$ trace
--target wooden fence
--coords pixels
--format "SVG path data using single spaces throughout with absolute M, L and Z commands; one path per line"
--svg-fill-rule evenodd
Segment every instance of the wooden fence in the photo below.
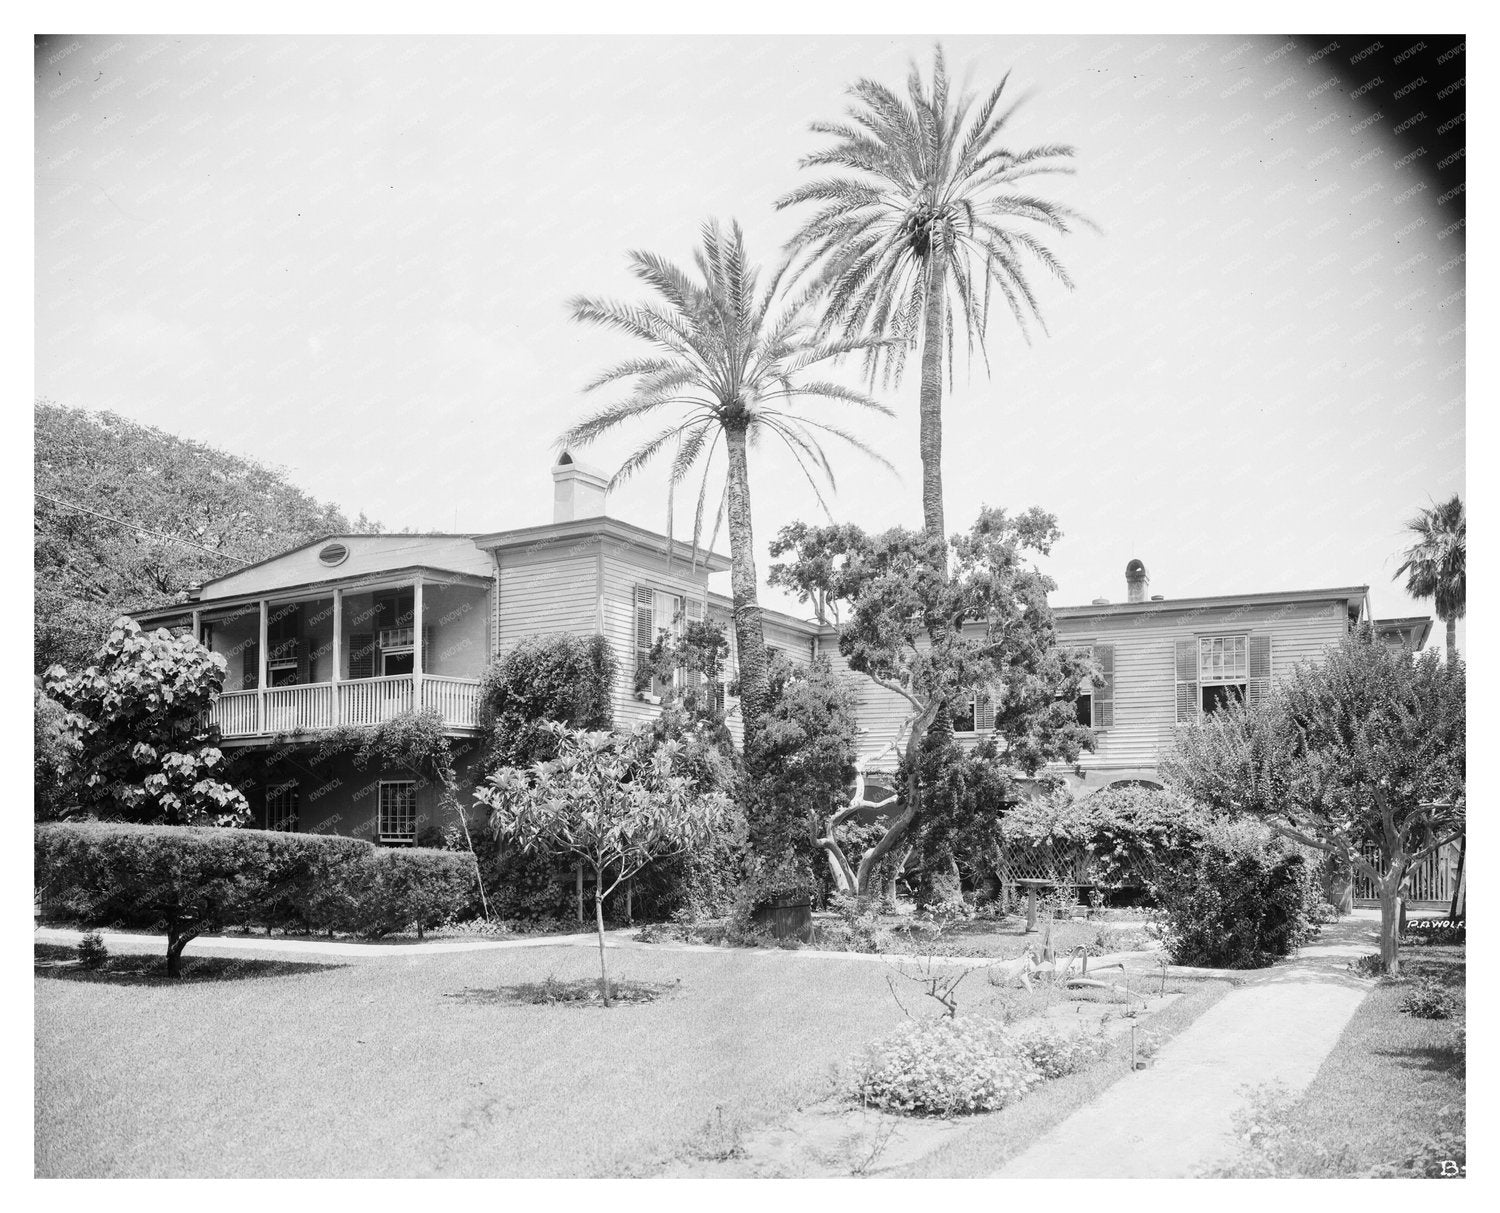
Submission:
M 1427 857 L 1412 869 L 1408 876 L 1405 898 L 1410 904 L 1427 902 L 1446 904 L 1450 902 L 1457 874 L 1458 848 L 1456 844 L 1450 844 Z M 1373 903 L 1378 901 L 1378 892 L 1369 878 L 1361 873 L 1355 873 L 1355 901 Z M 1366 860 L 1377 867 L 1381 864 L 1379 847 L 1365 847 L 1364 854 Z

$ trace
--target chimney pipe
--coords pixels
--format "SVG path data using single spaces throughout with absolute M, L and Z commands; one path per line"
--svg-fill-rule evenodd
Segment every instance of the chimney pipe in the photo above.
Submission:
M 1126 566 L 1127 601 L 1133 603 L 1145 602 L 1147 598 L 1147 590 L 1149 586 L 1149 576 L 1143 562 L 1138 559 L 1132 559 Z
M 552 469 L 554 484 L 554 523 L 559 523 L 604 516 L 607 493 L 608 477 L 600 470 L 578 462 L 568 452 L 563 452 Z

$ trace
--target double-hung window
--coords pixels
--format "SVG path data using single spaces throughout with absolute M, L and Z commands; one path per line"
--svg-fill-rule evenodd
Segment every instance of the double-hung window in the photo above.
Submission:
M 1257 700 L 1269 691 L 1271 672 L 1271 638 L 1268 634 L 1245 634 L 1203 635 L 1176 643 L 1177 699 L 1177 723 L 1193 723 L 1203 715 L 1222 710 L 1233 703 Z
M 1114 724 L 1114 645 L 1093 644 L 1079 647 L 1075 650 L 1078 654 L 1092 659 L 1103 678 L 1102 686 L 1088 679 L 1080 687 L 1075 702 L 1076 718 L 1079 724 L 1097 730 L 1111 729 Z

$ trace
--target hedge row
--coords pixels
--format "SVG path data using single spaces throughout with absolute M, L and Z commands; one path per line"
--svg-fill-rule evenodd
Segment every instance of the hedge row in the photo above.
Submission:
M 43 916 L 93 926 L 114 924 L 165 930 L 168 938 L 168 970 L 175 973 L 182 946 L 197 935 L 235 925 L 338 932 L 374 937 L 414 927 L 420 932 L 473 911 L 477 893 L 473 858 L 460 853 L 422 849 L 386 849 L 358 839 L 257 830 L 94 823 L 61 823 L 37 826 L 35 842 L 35 882 Z

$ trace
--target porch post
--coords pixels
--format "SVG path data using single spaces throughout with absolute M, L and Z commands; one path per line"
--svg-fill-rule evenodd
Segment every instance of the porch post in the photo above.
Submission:
M 342 613 L 343 589 L 335 586 L 333 593 L 333 620 L 332 675 L 331 679 L 333 700 L 332 721 L 335 726 L 341 725 L 341 697 L 340 693 L 342 650 Z
M 201 619 L 201 610 L 195 608 L 192 612 L 192 631 L 195 642 L 201 644 L 202 642 Z
M 414 710 L 419 711 L 424 707 L 422 696 L 423 671 L 423 579 L 419 574 L 414 580 L 413 651 L 413 702 Z
M 259 601 L 259 629 L 257 691 L 257 732 L 266 731 L 265 695 L 268 667 L 268 601 L 263 599 Z

